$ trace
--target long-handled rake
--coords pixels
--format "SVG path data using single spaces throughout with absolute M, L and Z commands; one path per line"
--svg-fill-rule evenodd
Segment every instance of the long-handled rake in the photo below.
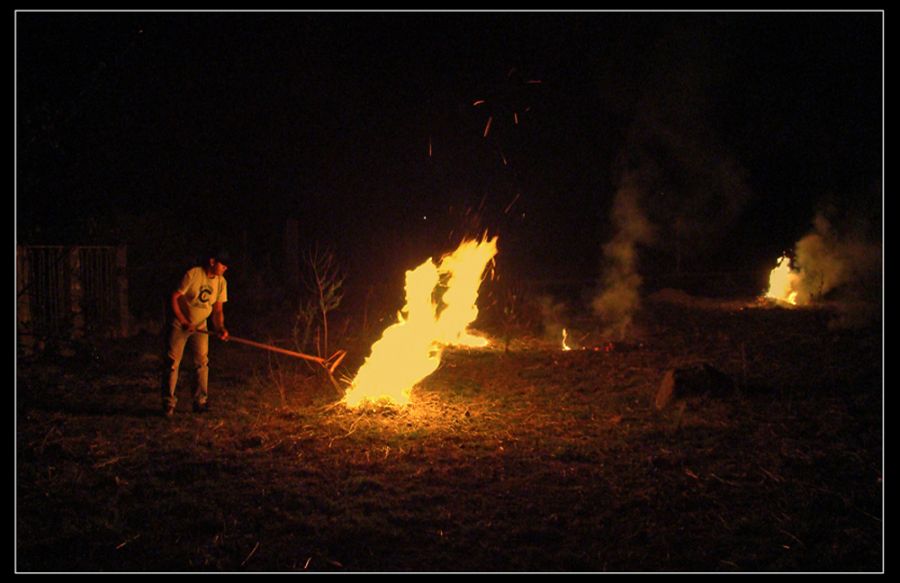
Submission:
M 345 357 L 347 353 L 345 350 L 338 350 L 327 358 L 324 358 L 284 349 L 279 347 L 229 335 L 228 342 L 235 342 L 266 350 L 316 363 L 321 365 L 339 396 L 343 396 L 343 391 L 333 376 L 333 372 Z M 197 330 L 197 332 L 215 336 L 215 334 L 205 330 Z

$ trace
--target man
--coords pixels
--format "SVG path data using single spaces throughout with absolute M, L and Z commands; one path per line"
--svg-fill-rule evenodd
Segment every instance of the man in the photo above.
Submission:
M 230 262 L 227 252 L 210 253 L 205 265 L 191 268 L 184 276 L 179 287 L 171 294 L 171 305 L 174 316 L 167 338 L 166 365 L 163 372 L 162 387 L 162 398 L 163 414 L 168 418 L 174 414 L 177 400 L 175 393 L 180 365 L 186 344 L 190 344 L 196 375 L 196 382 L 193 397 L 193 410 L 197 413 L 208 412 L 208 348 L 207 319 L 211 314 L 217 335 L 227 342 L 229 335 L 224 323 L 223 305 L 227 300 L 227 283 L 224 276 Z

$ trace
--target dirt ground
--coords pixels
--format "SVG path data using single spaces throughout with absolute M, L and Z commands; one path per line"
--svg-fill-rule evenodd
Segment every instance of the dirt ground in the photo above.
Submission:
M 883 570 L 883 348 L 880 322 L 861 327 L 836 327 L 833 309 L 787 309 L 739 301 L 686 302 L 682 296 L 648 303 L 629 342 L 608 344 L 588 317 L 573 323 L 569 338 L 576 349 L 564 353 L 558 340 L 513 334 L 507 347 L 498 335 L 489 349 L 447 350 L 441 367 L 414 390 L 411 406 L 346 409 L 312 371 L 287 358 L 232 343 L 211 345 L 211 413 L 192 414 L 187 373 L 182 373 L 177 414 L 171 420 L 159 416 L 157 338 L 147 335 L 18 360 L 16 395 L 16 567 L 18 571 L 116 571 L 120 572 L 245 571 L 441 572 L 446 571 L 792 572 L 879 571 Z M 681 398 L 659 411 L 653 399 L 668 369 L 706 361 L 734 380 L 734 388 Z M 341 375 L 355 374 L 367 347 L 350 344 Z

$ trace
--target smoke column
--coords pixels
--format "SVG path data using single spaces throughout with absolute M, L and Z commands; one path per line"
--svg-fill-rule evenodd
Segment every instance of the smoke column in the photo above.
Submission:
M 833 328 L 853 328 L 867 325 L 877 318 L 881 302 L 883 276 L 881 258 L 881 246 L 863 232 L 839 232 L 821 211 L 813 219 L 813 230 L 798 241 L 795 247 L 798 278 L 796 289 L 798 293 L 797 304 L 802 305 L 813 303 L 822 299 L 827 295 L 836 300 L 837 316 L 828 324 Z
M 632 325 L 634 314 L 640 306 L 640 288 L 642 280 L 638 270 L 638 260 L 637 245 L 651 243 L 653 239 L 653 229 L 640 207 L 640 189 L 630 174 L 623 181 L 614 199 L 612 213 L 612 221 L 615 232 L 613 239 L 602 248 L 606 265 L 602 281 L 603 289 L 592 301 L 593 312 L 601 318 L 605 326 L 604 335 L 621 340 L 626 337 Z

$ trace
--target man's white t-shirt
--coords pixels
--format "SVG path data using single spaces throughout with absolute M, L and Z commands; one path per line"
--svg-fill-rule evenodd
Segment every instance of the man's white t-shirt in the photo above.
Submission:
M 212 312 L 214 304 L 218 302 L 227 302 L 227 283 L 224 276 L 217 276 L 209 277 L 205 269 L 201 267 L 194 267 L 186 272 L 177 291 L 183 295 L 188 311 L 185 315 L 193 325 L 199 325 L 205 322 Z

